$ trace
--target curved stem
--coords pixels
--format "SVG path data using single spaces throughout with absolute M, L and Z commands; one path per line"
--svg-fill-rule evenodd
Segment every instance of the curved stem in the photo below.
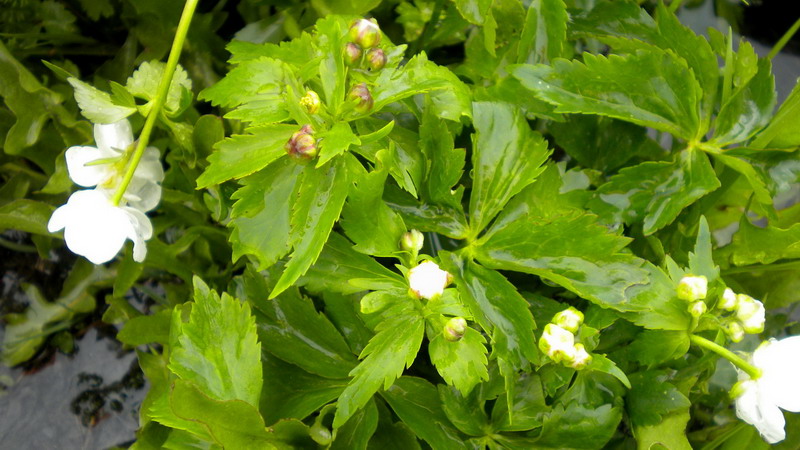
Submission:
M 690 337 L 690 341 L 694 344 L 700 347 L 713 352 L 723 357 L 748 374 L 753 379 L 758 379 L 761 375 L 761 370 L 746 361 L 742 358 L 725 348 L 714 342 L 697 335 L 692 334 Z
M 185 6 L 180 19 L 166 65 L 159 86 L 138 141 L 135 150 L 123 179 L 112 199 L 113 205 L 118 205 L 133 177 L 135 171 L 149 142 L 150 136 L 156 121 L 166 100 L 174 73 L 177 67 L 180 55 L 198 0 L 186 0 Z
M 774 56 L 777 55 L 800 28 L 800 17 L 794 23 L 780 39 L 771 50 L 767 56 L 767 59 L 773 59 Z

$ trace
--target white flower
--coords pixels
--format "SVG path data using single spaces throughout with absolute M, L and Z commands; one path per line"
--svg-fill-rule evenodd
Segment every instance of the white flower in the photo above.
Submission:
M 785 439 L 785 421 L 781 409 L 793 412 L 800 412 L 800 351 L 800 335 L 778 341 L 771 339 L 760 346 L 752 356 L 752 364 L 763 372 L 758 379 L 751 379 L 745 372 L 739 371 L 739 381 L 732 391 L 737 394 L 736 403 L 736 413 L 739 418 L 756 427 L 761 435 L 768 443 L 773 444 Z
M 765 309 L 761 301 L 756 300 L 751 297 L 744 294 L 738 294 L 737 298 L 736 317 L 742 324 L 744 331 L 750 334 L 757 334 L 763 332 L 765 321 Z
M 117 188 L 125 169 L 123 158 L 134 142 L 130 123 L 124 119 L 112 124 L 94 124 L 94 135 L 97 147 L 83 146 L 70 147 L 65 154 L 69 176 L 77 184 L 84 187 L 94 187 L 107 191 L 111 197 Z M 158 204 L 161 194 L 161 187 L 158 183 L 164 180 L 164 172 L 159 157 L 159 151 L 154 147 L 147 147 L 134 173 L 134 176 L 123 197 L 129 205 L 144 212 L 151 210 Z
M 687 310 L 693 317 L 698 318 L 704 314 L 707 310 L 707 306 L 701 299 L 690 304 Z
M 94 264 L 100 264 L 110 261 L 124 245 L 126 238 L 134 242 L 133 255 L 134 261 L 141 262 L 146 258 L 145 241 L 152 236 L 153 229 L 148 217 L 142 212 L 135 208 L 113 205 L 105 192 L 98 190 L 82 190 L 73 193 L 66 204 L 55 210 L 48 224 L 48 231 L 53 232 L 63 229 L 67 247 L 73 252 L 85 257 Z
M 699 276 L 687 275 L 680 280 L 677 291 L 678 298 L 691 302 L 705 298 L 707 293 L 707 280 L 705 276 Z
M 451 276 L 448 272 L 441 270 L 437 264 L 432 261 L 425 261 L 409 271 L 408 279 L 411 291 L 418 297 L 429 299 L 442 294 L 445 288 L 451 281 Z
M 733 311 L 736 307 L 738 303 L 737 296 L 732 289 L 726 288 L 724 292 L 717 305 L 721 309 L 729 311 Z
M 584 317 L 583 313 L 573 307 L 569 307 L 569 308 L 556 314 L 553 318 L 552 322 L 564 329 L 572 333 L 576 333 L 581 324 L 583 323 Z
M 575 369 L 579 370 L 587 366 L 592 361 L 592 357 L 585 349 L 583 344 L 577 343 L 574 347 L 574 354 L 572 359 L 573 360 L 569 362 L 569 366 Z
M 555 362 L 567 361 L 569 362 L 574 361 L 576 354 L 576 350 L 573 333 L 555 324 L 551 323 L 545 326 L 539 343 L 539 347 L 542 352 L 546 354 Z

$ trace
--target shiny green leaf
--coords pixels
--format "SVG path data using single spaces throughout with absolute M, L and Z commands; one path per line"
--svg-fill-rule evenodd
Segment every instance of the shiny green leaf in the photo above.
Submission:
M 626 398 L 626 406 L 633 425 L 656 425 L 668 414 L 687 411 L 691 404 L 688 398 L 681 393 L 674 385 L 670 383 L 666 372 L 660 371 L 646 371 L 630 375 L 632 387 Z
M 528 63 L 532 64 L 547 63 L 555 58 L 563 56 L 565 46 L 567 45 L 566 38 L 567 23 L 569 19 L 564 0 L 534 0 L 529 4 L 524 27 L 520 35 L 518 53 L 516 63 Z
M 475 329 L 469 328 L 460 340 L 453 342 L 446 340 L 442 334 L 438 334 L 430 341 L 429 350 L 431 361 L 447 383 L 454 386 L 465 395 L 469 394 L 473 387 L 483 380 L 488 380 L 487 362 L 486 355 L 487 351 L 485 338 Z

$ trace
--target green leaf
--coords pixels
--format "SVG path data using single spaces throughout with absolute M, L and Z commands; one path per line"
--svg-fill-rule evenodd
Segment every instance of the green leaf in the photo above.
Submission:
M 399 311 L 376 326 L 376 334 L 360 355 L 361 363 L 351 372 L 352 380 L 339 398 L 336 414 L 333 423 L 333 428 L 339 428 L 381 388 L 388 389 L 401 374 L 404 368 L 410 366 L 416 357 L 424 334 L 424 319 L 414 310 Z
M 429 343 L 429 352 L 431 361 L 445 381 L 449 384 L 456 387 L 462 394 L 466 395 L 479 383 L 483 380 L 488 380 L 486 339 L 476 329 L 468 328 L 462 339 L 455 342 L 447 341 L 441 333 L 436 335 Z
M 751 142 L 750 147 L 759 149 L 772 148 L 793 148 L 800 145 L 800 131 L 796 125 L 800 119 L 800 83 L 797 82 L 787 98 L 782 104 L 775 115 L 766 128 L 757 135 L 755 139 Z
M 220 400 L 209 396 L 190 382 L 183 380 L 178 380 L 174 382 L 170 396 L 170 403 L 176 415 L 183 419 L 199 423 L 207 430 L 212 439 L 224 448 L 259 449 L 273 449 L 276 447 L 270 442 L 275 439 L 266 428 L 263 420 L 255 407 L 249 402 L 239 399 Z
M 194 291 L 194 300 L 188 322 L 183 322 L 180 310 L 176 308 L 173 314 L 170 342 L 172 349 L 169 366 L 170 370 L 185 381 L 195 383 L 203 392 L 220 400 L 241 400 L 252 405 L 258 405 L 262 382 L 262 371 L 260 358 L 261 348 L 257 335 L 255 322 L 247 303 L 242 303 L 225 293 L 221 297 L 213 291 L 199 278 L 195 277 L 193 281 Z
M 416 435 L 427 442 L 432 448 L 441 449 L 463 449 L 467 448 L 459 432 L 452 425 L 443 411 L 436 387 L 424 379 L 406 376 L 400 378 L 388 389 L 381 393 L 383 397 L 402 421 L 412 429 Z
M 273 424 L 284 418 L 304 419 L 318 409 L 339 397 L 347 384 L 347 379 L 334 379 L 321 377 L 307 372 L 294 365 L 282 361 L 272 355 L 265 355 L 262 359 L 263 363 L 264 382 L 261 397 L 260 409 L 266 423 Z
M 316 25 L 317 37 L 322 58 L 319 64 L 319 75 L 323 90 L 325 103 L 328 109 L 335 115 L 339 113 L 345 99 L 345 92 L 347 80 L 347 69 L 344 62 L 343 49 L 346 44 L 344 40 L 346 36 L 348 25 L 343 17 L 335 15 L 330 15 L 318 21 Z M 373 91 L 373 98 L 376 96 Z
M 320 17 L 324 17 L 328 15 L 335 14 L 361 15 L 365 14 L 380 4 L 382 0 L 311 0 L 312 7 L 319 13 Z
M 291 238 L 294 250 L 281 277 L 270 295 L 273 298 L 295 283 L 317 259 L 335 223 L 339 217 L 350 187 L 350 177 L 347 158 L 339 158 L 321 169 L 306 168 L 302 175 L 296 199 L 292 208 L 291 225 Z
M 300 186 L 298 182 L 305 167 L 297 164 L 289 158 L 284 158 L 270 165 L 265 169 L 242 180 L 243 186 L 230 197 L 237 202 L 232 207 L 231 215 L 232 219 L 229 225 L 232 229 L 230 240 L 232 244 L 232 257 L 235 261 L 246 254 L 255 256 L 258 262 L 257 267 L 261 271 L 274 264 L 290 250 L 290 221 L 292 200 Z
M 452 207 L 435 205 L 419 201 L 407 193 L 394 189 L 389 185 L 384 197 L 388 205 L 402 216 L 404 222 L 409 229 L 417 229 L 423 231 L 432 231 L 456 239 L 466 239 L 468 232 L 467 220 L 462 209 L 456 209 Z
M 663 417 L 669 414 L 679 412 L 686 412 L 691 405 L 689 399 L 685 396 L 673 385 L 669 383 L 666 372 L 658 371 L 646 371 L 630 375 L 632 387 L 627 395 L 626 404 L 631 421 L 635 425 L 654 425 L 660 423 Z
M 9 203 L 0 207 L 0 230 L 13 229 L 35 234 L 47 236 L 53 235 L 47 230 L 47 224 L 55 208 L 45 203 L 27 199 L 17 199 Z
M 375 402 L 370 400 L 365 407 L 360 410 L 341 427 L 336 431 L 335 438 L 330 448 L 333 450 L 366 450 L 371 437 L 377 428 L 378 420 L 378 414 Z
M 317 312 L 311 300 L 300 295 L 296 289 L 289 290 L 271 300 L 266 300 L 271 287 L 263 275 L 248 269 L 241 281 L 241 293 L 253 307 L 259 339 L 264 345 L 265 350 L 286 361 L 296 365 L 309 372 L 328 378 L 345 378 L 356 364 L 356 360 L 343 338 L 325 316 Z
M 536 177 L 543 170 L 542 165 L 550 153 L 547 143 L 541 135 L 532 131 L 519 110 L 502 103 L 477 102 L 473 104 L 476 135 L 473 141 L 475 149 L 472 159 L 473 167 L 473 187 L 470 197 L 470 224 L 472 235 L 476 237 L 502 209 L 510 199 L 526 186 L 534 181 Z
M 447 417 L 454 426 L 459 430 L 471 436 L 484 436 L 490 428 L 489 419 L 484 408 L 484 403 L 482 398 L 480 398 L 480 388 L 465 396 L 455 387 L 440 384 L 437 386 L 443 409 Z
M 348 150 L 351 145 L 361 145 L 359 137 L 354 134 L 348 122 L 338 122 L 326 133 L 320 135 L 320 151 L 318 160 L 316 166 L 318 168 L 323 166 L 326 162 Z
M 427 159 L 427 166 L 422 193 L 423 197 L 435 204 L 445 205 L 458 211 L 463 211 L 461 200 L 463 189 L 452 189 L 461 178 L 465 163 L 466 149 L 454 149 L 454 139 L 444 120 L 435 116 L 431 108 L 425 108 L 419 130 L 419 145 L 420 149 Z
M 136 347 L 136 346 L 153 343 L 165 345 L 169 343 L 171 319 L 173 313 L 171 309 L 164 309 L 154 314 L 144 315 L 132 318 L 125 323 L 117 335 L 117 339 L 124 344 Z
M 652 51 L 641 51 L 625 56 L 612 55 L 606 56 L 584 53 L 582 62 L 556 59 L 552 66 L 536 65 L 526 65 L 510 66 L 508 70 L 538 97 L 556 106 L 556 112 L 594 114 L 611 117 L 664 131 L 685 139 L 693 139 L 702 134 L 698 107 L 702 93 L 698 81 L 694 78 L 685 61 L 668 52 L 653 49 Z
M 566 33 L 569 17 L 566 10 L 566 6 L 563 0 L 534 0 L 528 7 L 524 27 L 520 35 L 517 59 L 516 63 L 528 63 L 532 64 L 547 63 L 555 58 L 563 56 L 566 45 Z
M 542 425 L 543 414 L 549 409 L 545 402 L 545 397 L 540 377 L 535 374 L 522 373 L 515 382 L 514 396 L 511 400 L 511 409 L 507 396 L 499 396 L 492 411 L 492 422 L 494 429 L 502 431 L 526 431 Z
M 145 61 L 139 67 L 127 80 L 126 85 L 127 90 L 133 95 L 144 99 L 149 102 L 153 101 L 159 88 L 166 64 L 159 61 Z M 165 109 L 170 112 L 178 112 L 181 108 L 181 100 L 185 93 L 191 93 L 192 83 L 188 76 L 187 72 L 179 65 L 176 69 L 172 78 L 164 105 Z
M 649 235 L 672 223 L 683 209 L 701 197 L 718 188 L 720 184 L 706 155 L 701 151 L 689 149 L 681 152 L 673 162 L 647 162 L 623 169 L 598 189 L 596 198 L 592 201 L 592 209 L 596 212 L 608 223 L 624 222 L 628 224 L 633 224 L 643 220 L 643 233 Z
M 235 135 L 218 142 L 215 146 L 215 150 L 208 159 L 210 164 L 197 180 L 197 187 L 202 188 L 221 183 L 230 179 L 237 179 L 257 172 L 286 154 L 284 146 L 293 134 L 298 129 L 296 125 L 277 124 L 247 129 L 252 134 L 240 135 Z
M 662 448 L 672 450 L 690 450 L 693 448 L 686 436 L 686 427 L 690 417 L 689 412 L 680 412 L 664 416 L 662 421 L 657 424 L 652 425 L 640 426 L 634 425 L 634 434 L 639 448 L 654 449 L 658 449 Z M 745 448 L 753 448 L 745 444 Z M 757 442 L 762 442 L 759 437 Z
M 137 111 L 136 107 L 131 105 L 124 105 L 116 104 L 112 99 L 111 95 L 96 88 L 75 78 L 69 78 L 68 80 L 75 90 L 75 98 L 81 110 L 82 115 L 94 123 L 101 123 L 105 124 L 117 122 L 133 114 Z
M 594 354 L 592 361 L 588 368 L 592 370 L 608 374 L 616 378 L 626 387 L 630 389 L 631 384 L 625 373 L 617 366 L 615 362 L 607 358 L 603 355 L 598 354 Z
M 768 225 L 762 228 L 754 225 L 750 222 L 746 215 L 742 215 L 739 225 L 739 230 L 734 234 L 729 252 L 732 256 L 732 263 L 738 266 L 753 264 L 769 264 L 781 259 L 789 259 L 800 258 L 800 224 L 796 224 L 788 228 L 783 229 Z
M 688 334 L 684 331 L 645 330 L 636 337 L 636 338 L 627 348 L 631 359 L 651 368 L 656 366 L 663 362 L 670 361 L 683 356 L 689 349 L 690 344 Z
M 719 278 L 719 268 L 714 262 L 712 252 L 712 246 L 711 235 L 707 221 L 705 217 L 701 216 L 698 227 L 698 232 L 694 252 L 689 252 L 689 272 L 694 275 L 701 275 L 706 277 L 708 282 L 712 282 Z
M 379 420 L 378 427 L 371 439 L 368 448 L 375 450 L 420 450 L 419 442 L 411 429 L 406 424 L 401 421 L 394 422 L 392 413 L 383 402 L 378 402 Z
M 760 205 L 767 216 L 771 219 L 777 218 L 773 202 L 773 192 L 772 188 L 774 183 L 769 174 L 763 169 L 773 168 L 775 164 L 765 164 L 761 161 L 756 160 L 760 155 L 751 155 L 745 154 L 746 150 L 741 150 L 737 148 L 724 152 L 726 153 L 717 152 L 711 153 L 714 159 L 729 167 L 745 177 L 753 191 L 754 198 Z
M 535 323 L 525 300 L 511 283 L 498 272 L 484 268 L 473 262 L 462 260 L 452 253 L 439 252 L 442 267 L 455 277 L 456 283 L 463 302 L 469 308 L 478 324 L 491 336 L 493 347 L 493 355 L 501 360 L 515 371 L 525 369 L 531 361 L 536 361 L 538 357 L 533 332 Z

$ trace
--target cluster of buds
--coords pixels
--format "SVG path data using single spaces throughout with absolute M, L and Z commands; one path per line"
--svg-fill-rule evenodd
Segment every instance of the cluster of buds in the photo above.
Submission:
M 446 271 L 441 270 L 435 262 L 429 260 L 423 262 L 410 270 L 408 274 L 410 293 L 417 298 L 424 298 L 430 300 L 443 294 L 445 288 L 453 281 L 453 276 Z
M 372 109 L 374 102 L 366 83 L 359 83 L 352 87 L 348 94 L 348 100 L 352 103 L 355 110 L 360 113 L 364 113 L 368 112 Z
M 687 310 L 693 317 L 698 318 L 707 312 L 707 306 L 704 300 L 707 295 L 707 278 L 703 276 L 687 275 L 682 278 L 679 283 L 677 289 L 677 294 L 678 298 L 689 303 Z
M 592 357 L 581 343 L 575 343 L 575 337 L 584 319 L 583 313 L 573 307 L 569 308 L 556 314 L 550 323 L 546 325 L 539 341 L 539 348 L 544 353 L 554 362 L 579 370 L 585 367 L 591 363 Z
M 313 135 L 314 131 L 310 124 L 305 124 L 299 131 L 295 132 L 287 142 L 284 147 L 289 156 L 298 161 L 305 162 L 314 159 L 318 153 L 318 149 L 316 144 L 316 140 Z
M 729 338 L 734 342 L 738 342 L 742 340 L 745 333 L 750 334 L 758 334 L 763 332 L 765 323 L 765 308 L 761 302 L 745 294 L 737 294 L 727 287 L 716 305 L 720 309 L 732 312 L 732 316 L 728 318 L 725 327 L 725 331 Z
M 349 29 L 349 36 L 351 41 L 346 44 L 344 48 L 344 54 L 345 60 L 348 65 L 355 66 L 365 62 L 370 69 L 374 71 L 382 69 L 388 61 L 383 50 L 377 47 L 381 39 L 381 31 L 374 19 L 358 19 L 352 23 Z

